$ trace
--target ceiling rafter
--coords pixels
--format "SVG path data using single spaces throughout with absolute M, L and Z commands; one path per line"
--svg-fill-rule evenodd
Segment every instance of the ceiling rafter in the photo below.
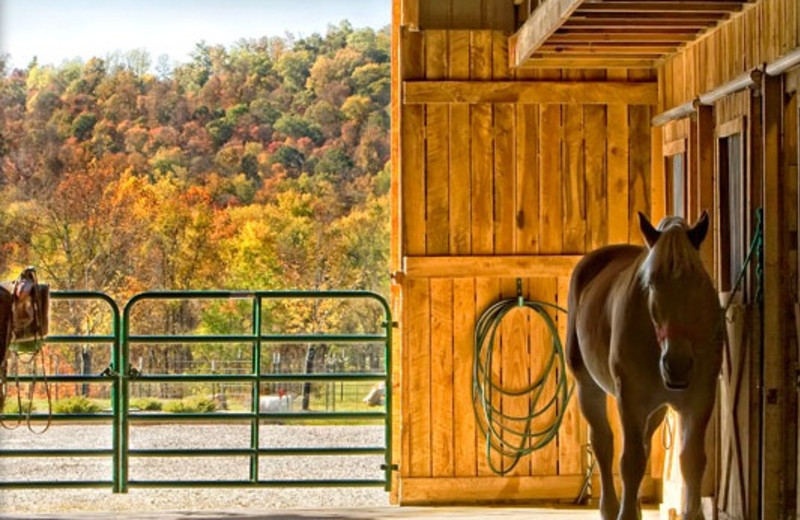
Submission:
M 651 65 L 678 51 L 687 44 L 695 40 L 708 29 L 727 19 L 753 0 L 543 0 L 540 6 L 533 11 L 523 26 L 510 39 L 511 64 L 517 67 L 549 67 L 560 61 L 562 68 L 585 66 L 589 64 L 600 67 L 604 60 L 609 67 L 623 67 L 636 60 L 637 66 Z

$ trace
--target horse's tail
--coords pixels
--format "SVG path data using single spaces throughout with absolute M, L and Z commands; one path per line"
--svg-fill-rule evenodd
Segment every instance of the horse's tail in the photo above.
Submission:
M 570 281 L 568 296 L 568 306 L 567 327 L 565 349 L 567 364 L 575 375 L 584 369 L 584 364 L 579 343 L 577 332 L 578 294 L 583 285 L 580 281 L 580 275 L 577 266 Z

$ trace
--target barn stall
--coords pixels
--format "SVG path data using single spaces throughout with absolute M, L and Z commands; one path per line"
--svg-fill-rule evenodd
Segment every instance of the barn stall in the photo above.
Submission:
M 706 208 L 712 215 L 714 240 L 706 240 L 701 254 L 725 304 L 761 221 L 763 228 L 763 268 L 748 263 L 743 287 L 729 308 L 728 335 L 716 414 L 707 445 L 706 509 L 717 509 L 721 518 L 779 518 L 796 510 L 797 440 L 797 346 L 798 110 L 796 94 L 800 39 L 800 7 L 795 0 L 541 0 L 395 0 L 393 4 L 393 305 L 399 324 L 396 335 L 394 462 L 398 465 L 393 499 L 401 504 L 549 500 L 570 501 L 579 496 L 591 464 L 587 428 L 571 398 L 534 420 L 534 426 L 547 426 L 558 412 L 563 418 L 554 440 L 512 466 L 512 459 L 485 449 L 485 439 L 473 410 L 472 388 L 476 322 L 492 303 L 515 296 L 565 306 L 570 270 L 585 252 L 610 243 L 641 243 L 636 217 L 639 210 L 657 221 L 666 214 L 682 214 L 692 221 Z M 551 340 L 545 322 L 521 310 L 509 313 L 500 326 L 492 369 L 503 385 L 518 389 L 537 379 L 544 366 L 542 346 Z M 674 421 L 653 438 L 649 472 L 642 489 L 643 497 L 679 510 L 681 492 Z M 496 405 L 513 413 L 528 409 L 521 400 L 498 396 Z M 563 338 L 567 316 L 553 310 L 552 317 Z

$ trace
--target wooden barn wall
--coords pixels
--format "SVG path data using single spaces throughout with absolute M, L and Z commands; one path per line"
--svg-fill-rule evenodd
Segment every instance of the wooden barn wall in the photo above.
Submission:
M 734 17 L 668 60 L 660 70 L 659 78 L 662 83 L 662 106 L 665 110 L 692 100 L 704 93 L 762 65 L 773 61 L 800 46 L 800 3 L 795 0 L 761 0 Z
M 754 304 L 740 310 L 741 323 L 729 329 L 729 336 L 744 338 L 739 346 L 733 340 L 727 350 L 719 401 L 717 460 L 717 504 L 722 518 L 782 518 L 796 511 L 797 469 L 797 394 L 794 386 L 797 366 L 798 238 L 798 128 L 797 69 L 779 77 L 765 76 L 762 87 L 729 95 L 710 107 L 702 107 L 691 117 L 670 123 L 661 128 L 663 149 L 673 148 L 676 142 L 685 141 L 687 154 L 687 183 L 690 216 L 696 216 L 701 209 L 711 209 L 718 218 L 718 138 L 739 128 L 743 132 L 746 185 L 746 237 L 751 238 L 755 224 L 755 208 L 764 207 L 765 214 L 764 348 L 761 352 L 759 320 Z M 661 109 L 666 110 L 694 99 L 731 80 L 771 62 L 800 47 L 800 4 L 795 0 L 759 0 L 664 63 L 658 70 Z M 719 246 L 717 242 L 710 257 L 710 270 L 718 276 Z M 758 393 L 762 354 L 763 360 L 764 396 Z M 759 420 L 764 422 L 763 438 L 759 439 Z M 755 294 L 754 280 L 749 281 L 750 294 Z M 763 465 L 764 478 L 759 477 L 758 464 Z
M 586 468 L 586 428 L 572 398 L 556 441 L 527 457 L 505 477 L 495 476 L 487 463 L 484 439 L 476 425 L 471 397 L 474 327 L 477 319 L 494 301 L 516 296 L 516 273 L 503 276 L 503 268 L 515 265 L 514 260 L 544 255 L 570 260 L 604 244 L 623 242 L 641 243 L 636 211 L 651 213 L 651 172 L 654 153 L 649 124 L 656 107 L 618 104 L 607 105 L 480 103 L 402 104 L 400 114 L 396 211 L 400 214 L 395 249 L 405 263 L 405 274 L 394 279 L 402 288 L 399 318 L 403 344 L 395 359 L 401 421 L 400 436 L 395 442 L 399 472 L 398 501 L 403 504 L 502 500 L 575 499 Z M 403 27 L 400 34 L 401 80 L 611 80 L 654 81 L 654 73 L 638 71 L 520 71 L 518 76 L 508 66 L 507 34 L 495 31 L 443 30 L 410 31 Z M 535 379 L 542 367 L 547 332 L 542 321 L 514 310 L 503 323 L 495 369 L 504 384 L 517 389 Z M 521 281 L 525 298 L 565 305 L 569 274 L 574 261 L 554 262 L 544 274 L 528 273 Z M 505 411 L 524 412 L 528 403 L 510 399 L 502 403 Z M 554 316 L 563 339 L 565 315 Z M 543 417 L 534 422 L 547 424 L 553 417 Z M 509 464 L 507 460 L 494 459 L 497 466 Z
M 515 31 L 518 24 L 517 20 L 523 11 L 522 6 L 516 6 L 514 0 L 402 0 L 400 24 L 414 30 L 420 29 L 425 30 L 433 29 L 492 30 L 510 33 Z

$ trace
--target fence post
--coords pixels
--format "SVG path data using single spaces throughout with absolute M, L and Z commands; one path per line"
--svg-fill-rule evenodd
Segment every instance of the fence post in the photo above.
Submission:
M 259 464 L 260 428 L 259 414 L 260 410 L 261 358 L 261 296 L 256 294 L 253 298 L 253 312 L 252 323 L 254 340 L 252 346 L 252 372 L 256 376 L 252 391 L 252 403 L 251 408 L 254 415 L 251 424 L 251 448 L 253 451 L 250 458 L 250 479 L 252 483 L 257 483 L 259 479 Z

